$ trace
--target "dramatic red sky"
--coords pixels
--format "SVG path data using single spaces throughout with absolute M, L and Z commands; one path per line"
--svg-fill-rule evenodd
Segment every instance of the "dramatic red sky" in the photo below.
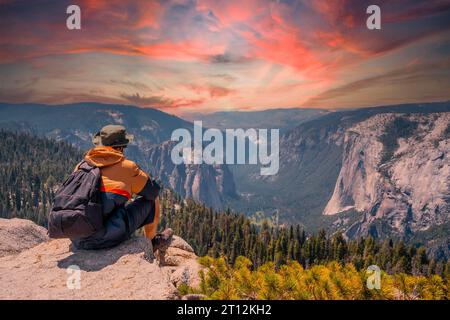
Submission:
M 450 1 L 434 0 L 422 1 L 402 0 L 380 1 L 350 0 L 277 0 L 212 0 L 130 1 L 117 0 L 31 1 L 0 0 L 0 101 L 58 104 L 85 101 L 107 102 L 152 107 L 176 114 L 194 111 L 243 110 L 296 107 L 339 108 L 444 100 L 450 100 Z M 382 8 L 382 30 L 366 29 L 366 6 L 376 3 Z M 69 4 L 80 5 L 82 29 L 71 31 L 66 28 L 66 9 Z

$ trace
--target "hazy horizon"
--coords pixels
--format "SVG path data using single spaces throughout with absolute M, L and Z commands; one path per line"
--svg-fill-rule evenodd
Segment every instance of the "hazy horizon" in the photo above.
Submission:
M 171 110 L 162 110 L 152 106 L 143 107 L 138 105 L 122 103 L 114 103 L 91 101 L 79 101 L 67 103 L 58 103 L 50 104 L 34 102 L 8 102 L 0 100 L 0 104 L 11 105 L 22 105 L 33 104 L 52 107 L 61 107 L 70 106 L 78 104 L 95 104 L 116 106 L 131 107 L 143 109 L 150 109 L 159 111 L 182 118 L 183 119 L 191 121 L 190 117 L 197 115 L 209 115 L 223 113 L 239 113 L 266 112 L 273 111 L 296 110 L 319 110 L 329 112 L 349 111 L 361 109 L 374 108 L 378 108 L 394 106 L 398 106 L 412 104 L 420 104 L 443 103 L 450 102 L 450 100 L 434 101 L 424 101 L 409 103 L 409 102 L 394 104 L 376 105 L 372 105 L 361 107 L 352 107 L 332 108 L 322 107 L 324 108 L 304 107 L 288 107 L 284 108 L 276 107 L 263 109 L 245 110 L 247 109 L 241 110 L 237 109 L 229 110 L 192 111 L 185 112 L 180 114 L 172 113 Z

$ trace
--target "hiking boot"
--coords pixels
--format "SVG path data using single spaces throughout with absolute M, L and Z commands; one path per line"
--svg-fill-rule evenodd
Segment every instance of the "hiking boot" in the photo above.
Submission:
M 144 254 L 143 256 L 144 260 L 145 260 L 151 263 L 153 263 L 154 259 L 155 259 L 153 246 L 152 241 L 146 238 L 144 238 L 143 245 L 142 250 L 143 248 Z
M 155 236 L 152 240 L 153 250 L 162 253 L 166 251 L 170 245 L 174 233 L 172 229 L 171 228 L 167 228 L 161 233 L 156 234 Z

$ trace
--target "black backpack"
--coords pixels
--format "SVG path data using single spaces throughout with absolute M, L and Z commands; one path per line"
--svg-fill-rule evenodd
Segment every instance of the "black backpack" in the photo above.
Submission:
M 83 160 L 76 169 L 66 180 L 56 193 L 54 200 L 53 206 L 49 215 L 48 228 L 48 233 L 51 238 L 63 238 L 78 239 L 87 237 L 93 234 L 102 227 L 103 223 L 102 207 L 101 203 L 100 192 L 101 174 L 99 168 Z

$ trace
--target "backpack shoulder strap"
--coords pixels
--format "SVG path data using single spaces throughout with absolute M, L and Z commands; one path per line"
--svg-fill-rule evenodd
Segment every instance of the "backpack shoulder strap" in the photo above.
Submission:
M 81 169 L 89 171 L 93 169 L 97 168 L 97 166 L 91 162 L 87 160 L 83 159 L 77 166 L 77 170 Z
M 74 172 L 76 172 L 79 168 L 81 164 L 83 161 L 82 161 L 78 163 L 75 167 L 73 171 Z

